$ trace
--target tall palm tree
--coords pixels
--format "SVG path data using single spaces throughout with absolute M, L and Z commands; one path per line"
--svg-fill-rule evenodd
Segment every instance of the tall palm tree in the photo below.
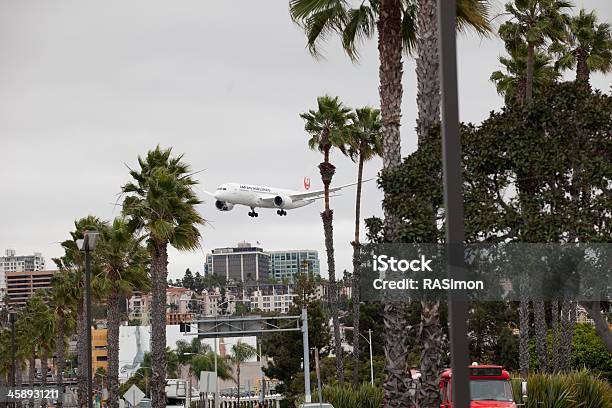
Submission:
M 64 255 L 59 258 L 54 258 L 53 260 L 60 271 L 66 271 L 75 275 L 76 279 L 75 291 L 76 315 L 77 351 L 79 368 L 77 376 L 78 400 L 79 407 L 83 408 L 87 406 L 87 370 L 85 369 L 88 360 L 92 356 L 88 356 L 86 339 L 87 333 L 85 310 L 84 282 L 85 256 L 78 246 L 77 241 L 84 238 L 84 231 L 102 230 L 107 224 L 95 216 L 90 215 L 74 221 L 74 230 L 70 232 L 70 239 L 66 240 L 61 243 Z M 92 263 L 92 273 L 94 277 L 98 275 L 98 269 L 95 260 Z
M 525 88 L 527 61 L 527 45 L 523 44 L 522 46 L 511 52 L 510 57 L 500 57 L 499 60 L 504 67 L 504 71 L 499 70 L 492 73 L 490 79 L 495 83 L 498 94 L 504 96 L 506 105 L 510 105 L 514 103 L 521 106 L 525 100 Z M 552 83 L 560 77 L 560 73 L 555 68 L 551 57 L 546 53 L 536 50 L 534 56 L 532 93 L 535 98 L 540 94 Z
M 124 219 L 117 217 L 109 227 L 102 229 L 100 241 L 96 249 L 95 255 L 104 277 L 104 285 L 106 289 L 108 352 L 108 381 L 109 393 L 108 404 L 110 408 L 119 408 L 119 338 L 120 314 L 119 303 L 122 296 L 129 296 L 134 290 L 148 291 L 150 284 L 147 269 L 149 259 L 148 252 L 142 244 L 143 238 L 136 237 Z
M 510 15 L 511 19 L 500 26 L 499 33 L 509 50 L 517 50 L 522 44 L 527 43 L 527 62 L 525 84 L 525 102 L 530 103 L 533 97 L 533 89 L 534 67 L 536 49 L 543 46 L 548 41 L 564 41 L 567 37 L 567 27 L 570 18 L 565 12 L 572 7 L 572 2 L 561 0 L 519 0 L 505 4 L 506 12 Z
M 571 69 L 576 67 L 576 81 L 588 85 L 591 72 L 609 73 L 612 69 L 612 35 L 610 23 L 599 23 L 595 11 L 588 13 L 582 8 L 578 15 L 571 18 L 569 25 L 569 38 L 564 43 L 556 42 L 552 44 L 550 50 L 559 56 L 558 67 L 562 69 Z
M 317 46 L 320 41 L 327 39 L 330 34 L 339 34 L 344 49 L 353 61 L 359 57 L 358 47 L 364 39 L 369 39 L 378 31 L 378 44 L 380 65 L 379 72 L 380 81 L 379 92 L 381 103 L 383 142 L 383 171 L 390 171 L 401 164 L 400 128 L 402 89 L 402 51 L 409 53 L 414 50 L 416 41 L 417 5 L 422 3 L 415 0 L 391 0 L 363 1 L 358 8 L 351 8 L 348 2 L 341 0 L 335 0 L 322 2 L 318 0 L 290 0 L 290 12 L 292 19 L 303 27 L 307 37 L 308 48 L 314 55 L 318 55 Z M 413 380 L 407 376 L 406 359 L 408 352 L 404 339 L 409 335 L 406 330 L 404 305 L 396 303 L 384 302 L 386 371 L 387 375 L 384 385 L 386 403 L 391 407 L 410 406 L 410 390 Z M 458 28 L 469 26 L 482 33 L 490 31 L 489 22 L 484 12 L 488 9 L 486 0 L 458 0 L 457 5 Z M 384 207 L 386 241 L 394 242 L 399 221 Z M 430 27 L 437 26 L 437 20 Z
M 416 26 L 417 30 L 416 48 L 418 56 L 416 62 L 417 90 L 417 135 L 419 146 L 428 138 L 434 128 L 439 124 L 440 116 L 441 95 L 439 58 L 438 7 L 438 0 L 417 0 Z M 422 345 L 421 352 L 421 386 L 417 394 L 417 406 L 439 406 L 440 395 L 438 391 L 439 372 L 441 363 L 442 347 L 441 343 L 442 335 L 439 312 L 440 305 L 439 301 L 423 301 L 421 305 L 421 322 L 419 330 L 419 341 Z M 486 35 L 490 30 L 488 1 L 461 1 L 457 3 L 458 28 L 471 28 L 482 35 Z M 436 242 L 438 238 L 437 227 L 437 220 L 432 218 L 427 232 L 423 236 L 423 242 Z M 431 214 L 435 214 L 433 203 L 431 203 Z
M 236 382 L 238 390 L 237 395 L 237 407 L 240 407 L 240 384 L 241 364 L 252 358 L 257 355 L 256 349 L 248 344 L 238 341 L 231 349 L 231 354 L 229 358 L 232 363 L 236 365 Z
M 151 385 L 152 408 L 165 408 L 166 344 L 166 295 L 168 267 L 168 244 L 179 250 L 193 250 L 199 246 L 200 233 L 197 227 L 204 222 L 195 207 L 201 203 L 193 189 L 197 182 L 192 176 L 189 165 L 183 161 L 183 155 L 172 156 L 172 149 L 162 149 L 158 146 L 148 152 L 145 158 L 138 157 L 139 169 L 130 170 L 131 181 L 121 187 L 125 196 L 123 203 L 123 212 L 129 218 L 131 227 L 140 230 L 145 234 L 151 259 L 151 268 L 150 273 L 152 284 L 151 327 L 152 380 Z
M 63 374 L 65 367 L 66 338 L 73 332 L 76 309 L 76 299 L 78 299 L 78 277 L 73 273 L 66 271 L 61 271 L 53 275 L 51 282 L 51 289 L 48 294 L 55 318 L 55 330 L 56 334 L 55 347 L 55 356 L 56 380 L 59 388 L 63 389 Z M 57 407 L 62 408 L 63 402 L 61 399 L 57 401 Z
M 330 186 L 336 167 L 330 163 L 330 153 L 333 148 L 345 149 L 347 129 L 350 109 L 344 106 L 337 97 L 326 96 L 317 97 L 317 109 L 300 114 L 301 118 L 305 120 L 305 130 L 311 136 L 307 143 L 311 149 L 318 150 L 323 153 L 323 162 L 318 165 L 324 187 L 324 210 L 321 214 L 323 225 L 327 258 L 329 281 L 329 300 L 334 330 L 336 365 L 340 382 L 344 381 L 343 359 L 340 330 L 338 315 L 338 289 L 336 283 L 333 238 L 333 212 L 329 206 Z
M 348 145 L 347 154 L 353 161 L 358 163 L 357 187 L 355 205 L 355 227 L 354 240 L 350 243 L 353 247 L 353 272 L 352 285 L 353 319 L 353 348 L 354 358 L 353 385 L 356 389 L 359 384 L 359 372 L 358 368 L 360 363 L 360 261 L 359 253 L 360 249 L 360 222 L 361 198 L 364 162 L 382 154 L 381 126 L 380 110 L 369 107 L 357 109 L 351 116 L 351 122 L 349 126 L 347 141 Z

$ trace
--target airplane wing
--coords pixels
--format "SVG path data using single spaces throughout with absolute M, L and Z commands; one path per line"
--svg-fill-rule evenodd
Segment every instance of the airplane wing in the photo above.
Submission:
M 293 200 L 312 199 L 316 199 L 323 198 L 324 193 L 324 189 L 319 189 L 321 190 L 308 191 L 300 193 L 290 195 L 291 199 Z M 358 184 L 358 182 L 348 184 L 334 187 L 330 187 L 329 192 L 332 193 L 336 192 L 344 188 L 352 186 Z M 372 180 L 371 178 L 362 181 L 362 183 Z

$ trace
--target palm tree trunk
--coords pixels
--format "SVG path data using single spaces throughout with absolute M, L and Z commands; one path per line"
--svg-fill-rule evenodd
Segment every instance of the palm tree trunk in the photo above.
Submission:
M 237 407 L 239 408 L 240 406 L 240 364 L 238 361 L 237 366 Z
M 86 326 L 84 309 L 84 296 L 77 300 L 77 341 L 78 363 L 77 383 L 78 393 L 78 404 L 80 408 L 87 408 L 87 362 L 88 362 L 86 338 Z
M 560 357 L 560 371 L 565 371 L 569 370 L 570 366 L 571 342 L 572 340 L 571 315 L 570 311 L 572 303 L 568 300 L 564 300 L 563 303 L 561 315 L 561 324 Z
M 108 344 L 108 383 L 109 391 L 108 408 L 119 408 L 119 381 L 118 377 L 119 373 L 119 326 L 120 322 L 119 303 L 119 292 L 118 288 L 114 288 L 109 294 L 107 300 L 107 338 Z
M 353 247 L 353 268 L 352 291 L 353 313 L 353 354 L 354 358 L 353 379 L 353 387 L 357 389 L 360 382 L 359 370 L 360 366 L 360 257 L 359 253 L 360 249 L 360 213 L 361 197 L 364 159 L 361 153 L 359 157 L 357 184 L 355 215 L 355 232 L 354 241 L 351 243 Z
M 329 148 L 324 148 L 324 162 L 320 163 L 319 167 L 322 180 L 324 187 L 325 209 L 321 214 L 323 225 L 328 268 L 329 282 L 329 292 L 328 294 L 334 334 L 334 338 L 336 359 L 336 366 L 338 375 L 338 379 L 341 384 L 344 382 L 344 375 L 342 347 L 338 314 L 338 292 L 335 274 L 335 264 L 333 240 L 333 211 L 329 207 L 329 187 L 336 169 L 329 161 Z
M 30 357 L 30 359 L 28 365 L 28 382 L 30 386 L 33 386 L 35 379 L 35 375 L 36 355 L 34 351 Z
M 551 309 L 552 343 L 551 347 L 552 351 L 552 366 L 550 372 L 555 373 L 559 371 L 559 304 L 557 300 L 553 300 L 551 303 Z
M 587 54 L 582 50 L 577 51 L 576 81 L 577 83 L 585 85 L 590 88 L 589 80 L 590 82 L 590 71 L 587 62 Z
M 532 43 L 528 43 L 527 69 L 526 77 L 525 90 L 525 99 L 528 104 L 532 101 L 533 85 L 534 65 L 534 61 L 535 47 Z
M 594 322 L 596 332 L 602 340 L 606 346 L 609 352 L 612 353 L 612 333 L 604 316 L 601 312 L 601 306 L 600 302 L 590 301 L 592 302 L 581 302 L 581 305 L 586 309 L 589 316 Z
M 390 171 L 401 164 L 401 147 L 400 130 L 402 90 L 402 38 L 401 34 L 402 8 L 401 0 L 381 0 L 379 7 L 378 36 L 378 45 L 380 65 L 379 70 L 379 90 L 382 126 L 383 171 Z M 405 304 L 383 300 L 383 308 L 385 351 L 386 360 L 385 365 L 386 376 L 383 384 L 385 399 L 385 406 L 389 408 L 414 407 L 410 394 L 410 388 L 413 382 L 406 360 L 408 353 L 406 341 L 408 335 Z M 389 242 L 395 242 L 400 220 L 384 207 L 385 239 Z
M 30 358 L 28 370 L 28 378 L 29 386 L 32 387 L 34 386 L 35 377 L 36 361 L 36 355 L 34 350 L 31 355 Z M 31 407 L 35 406 L 34 405 L 34 400 L 30 398 L 30 402 L 28 405 Z
M 56 406 L 58 408 L 62 408 L 63 402 L 62 395 L 63 397 L 63 373 L 65 365 L 65 328 L 65 318 L 63 313 L 61 310 L 56 317 L 56 359 L 55 363 L 56 371 L 56 379 L 60 397 L 57 401 Z
M 418 57 L 416 61 L 417 89 L 417 106 L 418 110 L 417 125 L 417 134 L 419 146 L 425 142 L 434 128 L 439 124 L 441 96 L 440 91 L 437 0 L 418 0 L 417 23 L 417 43 Z M 436 407 L 440 405 L 439 378 L 442 351 L 441 347 L 442 329 L 440 325 L 439 308 L 439 301 L 431 302 L 421 302 L 422 307 L 419 340 L 422 345 L 421 354 L 421 387 L 418 393 L 418 407 Z M 436 220 L 432 218 L 430 226 L 433 238 L 435 238 Z M 435 217 L 434 204 L 430 203 L 432 217 Z
M 530 361 L 529 352 L 529 299 L 527 295 L 527 284 L 526 279 L 521 279 L 520 295 L 519 318 L 520 329 L 519 327 L 519 362 L 521 379 L 526 382 L 529 372 L 529 359 Z
M 536 352 L 538 360 L 538 365 L 540 373 L 546 373 L 548 370 L 547 341 L 547 328 L 545 316 L 545 305 L 543 300 L 538 300 L 533 302 L 534 306 L 535 336 L 536 334 Z
M 42 378 L 41 380 L 42 384 L 42 388 L 45 388 L 47 384 L 48 362 L 48 351 L 45 347 L 42 352 L 41 361 L 41 372 Z M 42 408 L 46 407 L 47 403 L 46 399 L 41 400 L 41 406 Z
M 151 311 L 151 363 L 152 369 L 151 390 L 152 408 L 165 408 L 166 402 L 165 394 L 166 372 L 166 306 L 167 300 L 166 296 L 167 282 L 167 243 L 156 241 L 153 242 L 154 248 L 154 252 L 151 263 L 152 300 Z
M 15 373 L 15 386 L 18 387 L 22 387 L 23 383 L 22 370 L 22 362 L 18 361 L 15 368 L 16 372 Z M 22 401 L 17 401 L 15 407 L 16 408 L 21 408 L 24 406 L 23 405 Z

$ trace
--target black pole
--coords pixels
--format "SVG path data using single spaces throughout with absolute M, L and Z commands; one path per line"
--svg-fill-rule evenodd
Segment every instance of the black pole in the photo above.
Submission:
M 9 384 L 10 387 L 16 387 L 16 371 L 17 373 L 16 366 L 16 332 L 15 328 L 16 316 L 14 311 L 9 312 L 9 319 L 11 326 L 11 349 L 12 357 Z M 12 406 L 16 407 L 16 402 L 14 402 Z
M 87 394 L 88 392 L 87 398 L 88 408 L 93 408 L 92 393 L 92 340 L 91 331 L 92 325 L 91 302 L 91 254 L 89 248 L 85 248 L 85 289 L 86 311 L 86 331 L 87 353 Z
M 444 196 L 446 215 L 447 270 L 449 277 L 458 280 L 465 280 L 464 247 L 464 220 L 461 167 L 461 142 L 459 128 L 456 50 L 456 0 L 438 0 L 440 59 L 440 76 L 442 96 L 442 140 L 444 183 Z M 464 292 L 449 291 L 450 351 L 451 355 L 452 381 L 455 408 L 468 408 L 470 404 L 469 375 L 468 369 L 469 361 L 469 352 L 467 334 L 467 300 Z

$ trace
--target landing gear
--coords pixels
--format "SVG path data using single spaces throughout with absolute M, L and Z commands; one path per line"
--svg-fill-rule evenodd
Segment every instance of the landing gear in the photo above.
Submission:
M 252 207 L 251 206 L 251 210 L 248 214 L 249 216 L 253 218 L 254 217 L 258 217 L 258 213 L 256 213 L 254 208 Z
M 285 210 L 281 209 L 279 210 L 277 210 L 277 214 L 280 216 L 286 216 L 287 214 L 287 212 Z

